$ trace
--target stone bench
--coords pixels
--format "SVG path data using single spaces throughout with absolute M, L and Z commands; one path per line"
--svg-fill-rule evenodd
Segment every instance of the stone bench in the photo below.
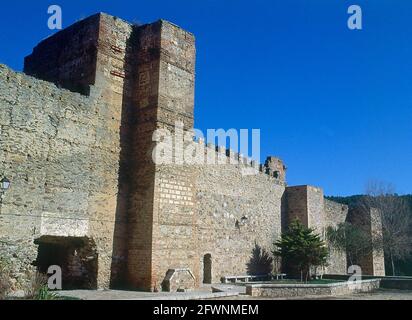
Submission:
M 284 280 L 287 276 L 287 274 L 283 273 L 279 274 L 271 275 L 271 279 L 274 280 L 274 279 L 278 280 L 281 279 L 279 280 Z
M 226 284 L 229 283 L 233 283 L 244 282 L 246 283 L 250 281 L 254 281 L 263 280 L 261 281 L 267 280 L 271 280 L 273 276 L 271 275 L 242 275 L 240 276 L 226 276 L 221 278 L 221 282 Z

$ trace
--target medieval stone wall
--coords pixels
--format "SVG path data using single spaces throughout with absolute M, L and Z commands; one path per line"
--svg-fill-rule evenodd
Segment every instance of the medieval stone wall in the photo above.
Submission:
M 36 260 L 37 248 L 35 241 L 82 239 L 93 242 L 98 263 L 97 286 L 106 287 L 123 281 L 127 286 L 147 290 L 160 290 L 168 270 L 189 270 L 198 285 L 206 278 L 216 283 L 222 276 L 245 274 L 253 267 L 252 251 L 257 246 L 271 252 L 274 242 L 292 219 L 297 218 L 323 235 L 326 227 L 343 221 L 348 209 L 324 200 L 322 189 L 308 186 L 286 187 L 286 168 L 280 159 L 270 156 L 263 166 L 224 148 L 211 146 L 199 152 L 205 156 L 201 164 L 189 165 L 182 160 L 188 145 L 182 141 L 184 135 L 193 141 L 195 68 L 195 40 L 192 34 L 166 21 L 160 20 L 152 24 L 137 26 L 105 14 L 98 14 L 77 23 L 41 42 L 25 60 L 25 71 L 47 82 L 0 67 L 0 173 L 11 179 L 12 187 L 6 194 L 0 213 L 0 250 L 14 262 L 16 275 L 35 270 L 31 263 Z M 167 148 L 172 152 L 172 163 L 153 163 L 154 133 L 159 129 L 166 130 L 173 136 Z M 346 267 L 345 259 L 335 252 L 331 260 L 330 270 L 341 273 Z M 71 257 L 73 274 L 87 270 L 80 265 L 81 260 Z M 211 275 L 205 275 L 204 269 L 211 270 Z
M 28 264 L 36 260 L 36 246 L 33 240 L 44 236 L 77 237 L 91 237 L 96 241 L 99 258 L 99 285 L 107 286 L 109 281 L 112 258 L 113 232 L 115 221 L 116 198 L 119 162 L 119 133 L 112 124 L 117 121 L 107 117 L 107 103 L 97 98 L 84 96 L 57 88 L 53 83 L 41 81 L 1 66 L 0 71 L 0 150 L 0 172 L 11 180 L 12 186 L 5 195 L 0 214 L 0 241 L 10 244 L 8 253 L 13 260 L 27 261 L 16 273 L 21 273 L 33 268 Z
M 272 176 L 258 171 L 254 174 L 248 174 L 245 170 L 248 166 L 241 164 L 234 165 L 229 163 L 229 157 L 226 162 L 222 162 L 212 165 L 198 166 L 196 173 L 196 199 L 199 218 L 198 225 L 198 245 L 200 272 L 200 283 L 203 279 L 204 257 L 210 254 L 212 261 L 212 282 L 219 282 L 221 277 L 231 275 L 244 275 L 255 268 L 253 250 L 256 245 L 271 254 L 274 242 L 279 239 L 281 232 L 282 200 L 284 196 L 285 185 Z
M 325 199 L 324 200 L 325 218 L 325 222 L 326 228 L 330 226 L 336 228 L 340 224 L 345 222 L 349 210 L 348 206 L 344 205 Z M 328 265 L 326 268 L 325 272 L 329 274 L 347 274 L 347 261 L 346 252 L 337 250 L 329 245 L 329 250 L 330 256 L 328 260 Z
M 160 21 L 160 49 L 157 124 L 158 129 L 168 130 L 173 136 L 173 164 L 156 165 L 155 184 L 155 192 L 153 216 L 153 246 L 152 279 L 153 285 L 160 285 L 169 269 L 178 268 L 189 268 L 196 279 L 199 277 L 198 270 L 196 226 L 197 220 L 197 213 L 195 209 L 195 173 L 192 166 L 184 165 L 183 158 L 184 152 L 183 135 L 189 134 L 194 124 L 194 93 L 195 71 L 195 40 L 193 35 L 166 21 Z M 176 127 L 176 122 L 181 124 Z
M 190 268 L 194 273 L 197 269 L 195 256 L 195 215 L 193 199 L 193 180 L 191 167 L 182 166 L 178 159 L 183 152 L 183 146 L 174 139 L 176 121 L 182 122 L 181 134 L 193 128 L 195 48 L 193 35 L 168 22 L 162 20 L 155 23 L 139 27 L 136 33 L 136 63 L 134 67 L 135 81 L 133 104 L 136 109 L 136 125 L 133 130 L 133 144 L 131 157 L 134 163 L 130 173 L 132 177 L 130 187 L 128 257 L 128 276 L 136 287 L 159 290 L 169 268 Z M 167 130 L 173 139 L 170 146 L 172 153 L 171 163 L 154 163 L 152 153 L 154 145 L 153 133 L 158 129 Z

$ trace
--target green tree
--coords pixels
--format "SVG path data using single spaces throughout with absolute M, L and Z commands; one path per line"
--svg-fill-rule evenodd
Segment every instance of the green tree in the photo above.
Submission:
M 358 264 L 362 257 L 372 253 L 376 245 L 379 241 L 373 241 L 366 231 L 361 228 L 360 227 L 347 222 L 339 224 L 335 228 L 331 226 L 327 228 L 326 236 L 331 247 L 336 249 L 347 254 L 348 261 L 350 265 Z
M 252 252 L 252 256 L 250 260 L 247 264 L 247 270 L 249 275 L 266 275 L 272 273 L 273 265 L 273 256 L 272 258 L 269 252 L 257 244 L 256 243 Z
M 328 250 L 325 243 L 318 234 L 316 234 L 314 229 L 305 227 L 299 220 L 294 220 L 290 225 L 287 231 L 284 233 L 279 241 L 275 242 L 275 250 L 273 251 L 273 255 L 281 257 L 284 262 L 288 265 L 296 268 L 300 271 L 301 277 L 302 283 L 304 278 L 307 283 L 311 267 L 318 267 L 326 264 L 328 254 Z
M 1 300 L 5 299 L 10 292 L 12 286 L 10 274 L 11 265 L 9 261 L 4 258 L 0 256 L 0 300 Z
M 382 231 L 377 235 L 381 237 L 381 242 L 385 254 L 385 258 L 390 261 L 392 276 L 396 276 L 395 261 L 404 261 L 412 254 L 412 234 L 410 231 L 412 227 L 412 217 L 409 205 L 405 199 L 397 195 L 393 186 L 387 183 L 379 181 L 370 181 L 366 191 L 367 196 L 362 199 L 361 208 L 367 212 L 372 208 L 377 210 L 382 226 Z

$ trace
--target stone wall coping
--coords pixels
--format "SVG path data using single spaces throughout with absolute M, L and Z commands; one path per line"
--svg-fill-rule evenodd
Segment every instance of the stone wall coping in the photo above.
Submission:
M 363 278 L 370 278 L 364 280 L 373 280 L 377 279 L 386 280 L 412 280 L 412 276 L 382 276 L 366 275 L 362 275 Z M 329 277 L 349 277 L 352 275 L 348 275 L 330 274 L 326 274 L 323 276 L 325 279 L 329 279 L 328 276 Z M 331 279 L 329 280 L 334 280 L 336 279 Z
M 380 279 L 371 279 L 369 280 L 365 280 L 355 281 L 352 283 L 347 281 L 328 284 L 262 284 L 248 285 L 246 286 L 253 289 L 266 288 L 325 288 L 342 287 L 353 284 L 363 284 L 370 283 L 379 282 L 382 280 Z
M 56 85 L 55 83 L 40 79 L 20 71 L 16 71 L 12 69 L 8 66 L 0 63 L 0 69 L 1 69 L 8 73 L 7 76 L 11 76 L 15 79 L 18 79 L 18 77 L 24 78 L 24 80 L 28 81 L 35 85 L 44 86 L 44 87 L 61 95 L 70 95 L 74 99 L 79 99 L 81 103 L 86 103 L 93 102 L 94 99 L 88 95 L 84 95 L 80 93 L 68 90 L 69 89 L 62 88 Z M 94 85 L 91 85 L 91 90 L 96 88 Z M 5 72 L 3 76 L 6 76 Z

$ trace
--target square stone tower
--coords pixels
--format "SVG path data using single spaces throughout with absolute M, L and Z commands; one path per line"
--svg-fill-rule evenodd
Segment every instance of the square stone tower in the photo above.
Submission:
M 287 202 L 287 222 L 289 223 L 295 219 L 299 220 L 307 227 L 315 229 L 319 234 L 324 235 L 324 197 L 323 190 L 320 188 L 304 185 L 306 186 L 295 186 L 286 188 Z
M 52 82 L 58 86 L 87 96 L 92 101 L 102 101 L 96 111 L 95 118 L 89 122 L 99 121 L 101 129 L 97 134 L 96 147 L 91 153 L 95 163 L 88 168 L 92 176 L 100 176 L 99 180 L 94 182 L 94 186 L 89 188 L 88 203 L 88 211 L 93 232 L 89 235 L 96 241 L 98 249 L 98 287 L 106 287 L 117 282 L 124 270 L 127 257 L 126 247 L 127 231 L 127 193 L 128 189 L 127 176 L 130 150 L 129 145 L 132 121 L 130 115 L 133 109 L 131 104 L 133 91 L 133 82 L 130 58 L 134 50 L 130 40 L 135 33 L 135 28 L 130 24 L 120 19 L 104 14 L 97 14 L 76 23 L 40 42 L 33 50 L 32 54 L 25 58 L 24 72 L 37 78 Z M 113 163 L 102 160 L 107 157 L 113 158 Z M 62 101 L 61 110 L 66 107 Z M 82 135 L 78 139 L 85 139 Z M 111 138 L 117 136 L 116 140 Z
M 183 132 L 193 128 L 195 67 L 195 51 L 194 36 L 171 23 L 161 20 L 151 24 L 136 26 L 115 17 L 100 13 L 78 22 L 41 42 L 25 60 L 24 72 L 75 92 L 105 100 L 109 107 L 98 111 L 97 117 L 104 115 L 103 119 L 112 130 L 119 133 L 119 141 L 112 141 L 114 148 L 109 151 L 117 154 L 119 167 L 106 174 L 118 175 L 117 183 L 102 187 L 91 195 L 91 210 L 96 212 L 96 217 L 109 221 L 103 235 L 96 230 L 96 237 L 104 238 L 104 248 L 99 256 L 99 286 L 107 286 L 110 271 L 112 284 L 125 280 L 132 287 L 147 290 L 159 290 L 167 272 L 170 268 L 186 268 L 192 270 L 195 278 L 197 269 L 194 251 L 196 247 L 193 175 L 189 168 L 155 164 L 152 155 L 154 145 L 153 135 L 157 129 L 166 129 L 174 135 L 176 121 L 181 122 Z M 103 164 L 96 157 L 96 164 L 101 163 L 94 170 L 100 170 Z M 108 206 L 102 207 L 102 202 L 109 202 Z
M 169 164 L 156 164 L 153 160 L 152 153 L 154 145 L 153 134 L 156 130 L 167 130 L 175 139 L 175 122 L 183 123 L 183 128 L 179 127 L 176 131 L 186 131 L 193 128 L 195 49 L 193 35 L 165 21 L 160 21 L 153 24 L 140 27 L 137 32 L 135 79 L 135 93 L 132 104 L 136 109 L 136 124 L 133 130 L 131 157 L 133 161 L 130 172 L 130 200 L 128 214 L 129 221 L 128 256 L 128 279 L 137 288 L 160 290 L 168 269 L 188 268 L 196 275 L 196 247 L 194 197 L 194 178 L 191 168 Z M 174 160 L 182 150 L 178 145 L 173 145 Z
M 347 220 L 350 223 L 356 226 L 365 232 L 368 236 L 370 242 L 382 241 L 382 222 L 381 217 L 377 209 L 373 208 L 367 208 L 363 206 L 355 208 L 350 208 Z M 357 258 L 359 260 L 352 262 L 361 267 L 363 275 L 385 276 L 385 269 L 384 252 L 380 245 L 376 248 L 369 253 Z

